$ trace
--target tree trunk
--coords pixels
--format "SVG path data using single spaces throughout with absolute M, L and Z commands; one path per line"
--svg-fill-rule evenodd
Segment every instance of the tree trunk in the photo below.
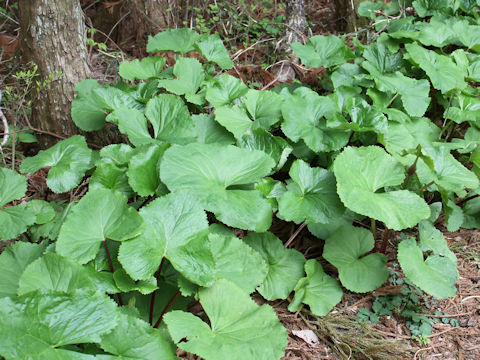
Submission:
M 144 27 L 144 31 L 151 35 L 155 35 L 157 33 L 170 27 L 170 16 L 167 10 L 169 8 L 169 4 L 168 0 L 129 0 L 129 6 L 131 13 L 131 17 L 135 22 L 137 26 Z
M 90 76 L 90 72 L 87 61 L 86 32 L 82 11 L 79 0 L 19 0 L 19 6 L 23 45 L 23 54 L 26 60 L 31 62 L 38 66 L 38 80 L 41 84 L 37 87 L 33 97 L 31 123 L 35 128 L 65 136 L 70 136 L 80 132 L 72 121 L 70 114 L 72 101 L 74 97 L 74 88 L 77 82 Z M 48 147 L 57 140 L 52 137 L 43 135 L 39 137 L 41 147 Z
M 298 62 L 298 58 L 293 53 L 290 47 L 291 43 L 299 41 L 303 43 L 304 34 L 306 26 L 305 1 L 303 0 L 286 0 L 286 21 L 285 32 L 278 46 L 279 50 L 289 53 L 290 61 L 295 63 Z M 290 64 L 282 63 L 281 65 L 274 68 L 273 70 L 278 81 L 282 82 L 290 80 L 295 77 L 295 72 Z

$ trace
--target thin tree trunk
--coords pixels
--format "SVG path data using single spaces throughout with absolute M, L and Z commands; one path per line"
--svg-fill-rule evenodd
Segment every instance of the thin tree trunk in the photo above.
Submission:
M 169 8 L 169 4 L 168 0 L 129 0 L 129 6 L 132 18 L 138 26 L 143 27 L 145 31 L 151 35 L 155 35 L 157 33 L 170 27 L 170 16 L 171 16 L 167 10 Z
M 74 97 L 74 88 L 77 82 L 90 76 L 90 72 L 87 61 L 86 32 L 82 10 L 78 0 L 19 0 L 20 19 L 21 23 L 24 58 L 38 66 L 39 82 L 33 98 L 31 123 L 36 128 L 66 136 L 70 136 L 79 132 L 72 120 L 70 114 L 72 101 Z M 40 147 L 50 146 L 56 139 L 48 136 L 40 136 Z
M 278 46 L 278 49 L 289 53 L 290 61 L 295 63 L 298 62 L 298 58 L 293 53 L 290 47 L 291 43 L 299 41 L 303 43 L 304 34 L 306 26 L 305 1 L 303 0 L 286 0 L 286 19 L 285 32 Z M 277 80 L 281 82 L 290 80 L 295 77 L 295 73 L 291 65 L 283 63 L 274 69 Z

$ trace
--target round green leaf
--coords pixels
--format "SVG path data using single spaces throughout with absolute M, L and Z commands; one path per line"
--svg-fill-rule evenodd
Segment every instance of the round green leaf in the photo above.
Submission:
M 60 292 L 71 293 L 78 289 L 82 289 L 95 292 L 96 286 L 89 277 L 86 268 L 71 260 L 54 253 L 46 253 L 45 255 L 29 264 L 23 273 L 19 280 L 18 294 L 21 295 L 38 290 L 48 290 Z
M 275 163 L 270 157 L 261 151 L 241 149 L 233 146 L 223 146 L 216 144 L 205 144 L 196 143 L 183 146 L 173 146 L 165 152 L 160 167 L 161 180 L 166 184 L 170 191 L 180 191 L 185 192 L 199 200 L 207 211 L 212 211 L 218 219 L 229 226 L 256 231 L 265 231 L 271 226 L 272 212 L 271 207 L 267 200 L 262 197 L 260 192 L 256 190 L 240 190 L 237 186 L 254 183 L 270 173 Z
M 259 306 L 252 301 L 247 293 L 228 280 L 218 280 L 212 287 L 201 289 L 199 293 L 200 302 L 209 318 L 211 327 L 193 314 L 180 311 L 173 311 L 166 314 L 164 320 L 174 341 L 181 349 L 198 355 L 207 360 L 222 360 L 267 359 L 271 360 L 280 359 L 284 354 L 284 349 L 287 344 L 287 337 L 286 330 L 278 320 L 272 308 L 268 305 Z M 181 341 L 184 337 L 188 341 Z
M 323 252 L 323 257 L 338 269 L 340 281 L 347 289 L 356 292 L 365 292 L 372 291 L 379 287 L 385 282 L 388 277 L 389 273 L 385 263 L 387 259 L 385 255 L 379 253 L 375 253 L 364 256 L 363 255 L 373 249 L 374 245 L 374 241 L 372 233 L 366 229 L 350 226 L 342 226 L 326 240 Z
M 179 28 L 177 29 L 168 29 L 153 36 L 149 36 L 147 44 L 147 52 L 155 52 L 172 51 L 184 54 L 194 50 L 194 45 L 200 36 L 200 35 L 193 30 L 188 28 Z
M 268 270 L 267 276 L 261 285 L 257 287 L 258 292 L 267 300 L 286 299 L 297 283 L 304 274 L 304 267 L 305 259 L 301 253 L 293 249 L 286 249 L 280 239 L 271 233 L 267 232 L 265 233 L 251 233 L 242 240 L 259 253 L 263 257 L 267 264 Z
M 322 34 L 308 38 L 305 45 L 298 42 L 291 43 L 291 46 L 296 55 L 299 56 L 304 64 L 313 67 L 331 67 L 336 65 L 340 65 L 354 58 L 354 54 L 345 44 L 343 39 L 334 35 L 323 36 Z
M 141 217 L 134 208 L 127 205 L 127 198 L 123 194 L 106 189 L 90 190 L 79 202 L 69 214 L 61 229 L 56 246 L 56 251 L 62 255 L 74 259 L 79 263 L 83 264 L 95 258 L 102 242 L 106 239 L 121 241 L 127 240 L 137 236 L 142 233 L 145 227 L 144 223 Z
M 417 244 L 414 238 L 406 238 L 398 246 L 398 260 L 406 277 L 421 289 L 427 293 L 437 298 L 446 298 L 454 296 L 456 291 L 455 283 L 458 278 L 458 272 L 455 263 L 447 258 L 437 254 L 430 255 L 424 261 L 424 256 L 422 250 Z
M 355 212 L 384 222 L 388 228 L 399 230 L 415 226 L 421 220 L 430 217 L 430 209 L 424 200 L 412 192 L 405 190 L 400 190 L 381 192 L 376 192 L 384 188 L 396 186 L 403 183 L 405 176 L 405 171 L 402 165 L 378 146 L 369 146 L 360 148 L 348 147 L 335 159 L 333 167 L 337 182 L 337 191 L 344 205 Z
M 156 329 L 152 328 L 149 324 L 134 316 L 121 314 L 118 319 L 118 324 L 113 331 L 102 336 L 100 346 L 107 352 L 115 355 L 119 358 L 130 359 L 155 360 L 161 359 L 164 360 L 173 360 L 177 359 L 175 352 L 176 348 L 172 342 L 165 330 Z
M 195 45 L 203 56 L 209 61 L 213 62 L 219 65 L 222 69 L 227 70 L 233 68 L 234 64 L 230 59 L 229 54 L 222 41 L 218 35 L 210 35 L 201 40 L 197 41 Z
M 0 256 L 0 272 L 2 275 L 0 278 L 0 298 L 6 296 L 15 297 L 17 294 L 19 280 L 27 266 L 42 255 L 46 246 L 37 244 L 21 242 L 15 242 L 4 249 Z
M 206 92 L 206 100 L 212 105 L 216 108 L 225 105 L 231 104 L 234 100 L 239 98 L 247 93 L 248 87 L 238 78 L 225 73 L 215 77 L 215 78 L 212 84 L 209 85 Z
M 288 221 L 293 221 L 297 224 L 304 221 L 315 223 L 328 223 L 342 215 L 345 210 L 337 194 L 336 187 L 335 176 L 330 172 L 321 168 L 312 168 L 302 160 L 296 160 L 292 165 L 289 173 L 293 181 L 287 185 L 287 191 L 278 200 L 279 208 L 278 217 Z
M 24 205 L 18 205 L 14 206 L 11 206 L 0 210 L 0 241 L 4 241 L 14 239 L 27 230 L 27 227 L 35 223 L 36 217 L 34 213 Z
M 27 158 L 22 163 L 19 171 L 31 174 L 44 167 L 51 167 L 48 174 L 47 180 L 47 184 L 52 191 L 56 193 L 62 193 L 70 190 L 80 183 L 87 170 L 91 168 L 91 161 L 92 151 L 88 147 L 84 137 L 79 135 L 75 135 L 65 140 L 60 141 L 49 149 L 40 151 L 36 156 Z
M 299 310 L 302 303 L 309 305 L 310 309 L 314 315 L 325 316 L 337 304 L 342 300 L 343 292 L 338 282 L 324 272 L 322 266 L 314 259 L 310 259 L 305 264 L 305 271 L 307 276 L 299 280 L 295 288 L 295 295 L 292 301 L 288 307 L 289 311 L 295 312 Z
M 0 339 L 0 355 L 4 356 L 7 360 L 24 358 L 49 359 L 81 359 L 82 354 L 61 348 L 68 345 L 96 342 L 100 342 L 100 336 L 110 331 L 117 325 L 116 306 L 113 300 L 109 299 L 106 295 L 98 293 L 84 293 L 80 292 L 69 295 L 50 292 L 41 294 L 34 292 L 21 297 L 0 299 Z
M 167 257 L 181 274 L 190 280 L 201 285 L 210 285 L 214 279 L 214 265 L 207 238 L 208 224 L 205 212 L 197 201 L 183 191 L 169 194 L 155 200 L 140 210 L 140 214 L 146 224 L 146 229 L 142 234 L 134 239 L 122 243 L 119 252 L 119 260 L 128 274 L 135 280 L 148 280 L 157 270 L 163 257 Z M 195 249 L 198 253 L 194 254 Z
M 0 193 L 0 208 L 13 200 L 17 200 L 23 197 L 27 190 L 27 181 L 26 177 L 19 174 L 16 171 L 6 168 L 1 167 L 0 170 L 0 187 L 2 190 Z
M 127 80 L 132 80 L 136 79 L 143 80 L 159 77 L 161 73 L 166 62 L 165 58 L 158 56 L 152 57 L 147 57 L 141 60 L 135 59 L 131 61 L 124 61 L 120 64 L 118 72 L 120 76 Z

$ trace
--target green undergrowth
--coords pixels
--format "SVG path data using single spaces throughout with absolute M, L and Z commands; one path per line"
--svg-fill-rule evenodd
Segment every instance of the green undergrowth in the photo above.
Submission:
M 159 55 L 120 63 L 119 74 L 123 80 L 116 85 L 103 85 L 91 79 L 78 83 L 72 109 L 73 122 L 84 131 L 98 131 L 110 122 L 125 136 L 125 143 L 108 145 L 98 151 L 89 148 L 83 136 L 75 135 L 21 162 L 20 173 L 0 167 L 0 241 L 19 239 L 0 254 L 0 355 L 7 359 L 107 359 L 111 358 L 174 359 L 177 348 L 207 359 L 281 359 L 287 344 L 287 333 L 269 304 L 257 305 L 249 296 L 256 291 L 267 300 L 288 299 L 291 312 L 307 307 L 319 320 L 341 301 L 344 289 L 365 294 L 382 286 L 389 276 L 385 251 L 391 232 L 401 232 L 402 240 L 394 251 L 407 281 L 437 299 L 456 295 L 457 260 L 435 225 L 440 216 L 449 230 L 478 227 L 480 209 L 478 205 L 480 150 L 480 101 L 475 83 L 480 80 L 480 33 L 476 4 L 446 0 L 442 2 L 414 1 L 415 18 L 398 7 L 384 17 L 383 4 L 364 3 L 362 10 L 384 24 L 375 41 L 364 44 L 357 40 L 351 49 L 340 36 L 316 36 L 291 46 L 305 66 L 324 67 L 327 80 L 319 92 L 299 84 L 286 84 L 262 91 L 248 88 L 240 79 L 224 73 L 234 65 L 219 36 L 200 34 L 187 28 L 168 30 L 149 38 L 147 52 L 175 52 L 176 65 L 168 67 Z M 305 227 L 323 243 L 323 258 L 338 270 L 338 279 L 326 273 L 317 259 L 307 259 L 298 250 L 288 248 L 269 230 L 275 218 Z M 58 203 L 26 198 L 27 176 L 48 167 L 47 187 L 55 194 L 69 193 L 88 178 L 88 192 L 77 201 Z M 196 316 L 186 309 L 196 299 L 205 311 Z M 383 229 L 384 241 L 376 243 L 376 229 Z M 238 239 L 233 230 L 242 229 L 247 236 Z M 203 60 L 185 56 L 195 50 Z M 358 224 L 371 224 L 371 232 Z

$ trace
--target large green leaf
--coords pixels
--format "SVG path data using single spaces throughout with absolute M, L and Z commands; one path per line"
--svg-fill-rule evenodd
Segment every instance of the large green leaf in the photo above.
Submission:
M 429 294 L 439 298 L 447 298 L 455 295 L 456 290 L 455 285 L 458 275 L 456 264 L 451 261 L 446 257 L 436 254 L 429 255 L 425 261 L 422 250 L 417 244 L 414 238 L 407 238 L 398 245 L 398 260 L 406 277 L 416 285 Z
M 346 124 L 345 128 L 358 132 L 374 131 L 377 133 L 384 133 L 388 127 L 388 122 L 387 118 L 384 114 L 364 100 L 356 97 L 353 97 L 346 101 L 345 107 L 350 117 L 351 122 Z
M 285 329 L 278 320 L 272 308 L 266 304 L 259 307 L 250 299 L 249 295 L 234 284 L 226 280 L 218 280 L 212 287 L 201 289 L 199 293 L 200 302 L 210 320 L 210 326 L 192 314 L 179 311 L 174 311 L 167 313 L 164 320 L 174 341 L 181 349 L 198 355 L 207 360 L 218 360 L 229 359 L 233 360 L 256 359 L 267 359 L 271 360 L 280 359 L 284 353 L 284 349 L 287 344 L 287 335 Z M 184 337 L 187 341 L 181 341 Z
M 232 281 L 243 290 L 248 293 L 253 292 L 257 286 L 261 284 L 266 278 L 268 270 L 266 263 L 260 254 L 252 248 L 248 246 L 235 236 L 228 236 L 212 233 L 209 236 L 211 250 L 215 261 L 215 267 L 216 279 L 226 279 Z
M 20 242 L 13 243 L 4 249 L 0 256 L 0 272 L 2 275 L 0 278 L 0 298 L 7 296 L 13 297 L 17 295 L 18 285 L 19 280 L 27 266 L 36 259 L 41 256 L 45 249 L 44 245 Z
M 382 73 L 390 73 L 400 69 L 403 65 L 403 61 L 401 52 L 392 53 L 382 42 L 375 42 L 370 45 L 365 49 L 363 53 L 363 57 L 372 63 Z
M 234 100 L 239 98 L 247 93 L 248 87 L 238 78 L 225 73 L 215 77 L 214 81 L 208 87 L 206 93 L 206 100 L 212 105 L 216 108 L 225 105 L 231 104 Z
M 38 290 L 47 290 L 59 292 L 71 293 L 79 289 L 83 289 L 88 291 L 95 292 L 96 287 L 89 275 L 86 268 L 74 261 L 54 253 L 46 253 L 45 255 L 29 264 L 26 268 L 19 280 L 18 294 L 21 295 Z
M 27 181 L 26 177 L 19 174 L 15 171 L 7 168 L 0 167 L 0 186 L 1 190 L 0 195 L 0 208 L 13 200 L 17 200 L 23 197 L 27 190 Z
M 127 80 L 132 80 L 136 79 L 143 80 L 160 77 L 160 75 L 166 62 L 165 58 L 157 56 L 152 57 L 147 57 L 141 60 L 135 59 L 131 61 L 124 61 L 120 64 L 118 72 L 120 76 Z
M 253 130 L 248 130 L 242 135 L 237 138 L 237 147 L 253 150 L 259 150 L 264 152 L 270 156 L 271 158 L 275 160 L 276 164 L 275 170 L 278 171 L 283 167 L 293 149 L 285 139 L 273 135 L 263 129 L 257 129 Z
M 67 218 L 61 229 L 56 246 L 56 250 L 59 254 L 73 259 L 82 264 L 94 259 L 99 249 L 102 242 L 107 239 L 118 241 L 124 241 L 132 238 L 142 233 L 145 227 L 142 219 L 135 209 L 127 205 L 127 198 L 123 194 L 106 189 L 90 190 L 79 202 L 67 217 Z
M 116 355 L 118 359 L 131 359 L 154 360 L 160 359 L 165 360 L 173 360 L 177 359 L 175 353 L 176 347 L 174 346 L 165 330 L 154 329 L 149 324 L 138 318 L 131 315 L 121 314 L 119 317 L 119 323 L 112 332 L 102 336 L 100 346 L 107 352 Z
M 152 125 L 155 138 L 166 142 L 183 144 L 192 141 L 195 136 L 194 124 L 187 107 L 179 97 L 169 94 L 162 94 L 148 101 L 145 114 Z
M 77 293 L 70 295 L 49 292 L 51 293 L 31 293 L 21 297 L 0 299 L 0 339 L 0 354 L 8 360 L 27 359 L 47 360 L 52 359 L 82 359 L 81 355 L 70 350 L 62 349 L 65 345 L 95 342 L 100 342 L 102 335 L 112 330 L 117 324 L 116 304 L 104 294 L 94 293 Z
M 168 91 L 178 95 L 185 95 L 187 100 L 197 105 L 201 105 L 203 101 L 199 97 L 195 95 L 205 77 L 202 65 L 196 58 L 179 58 L 176 62 L 173 71 L 173 73 L 176 78 L 167 80 L 161 80 L 158 82 L 158 86 L 164 88 Z
M 94 90 L 104 88 L 95 79 L 87 79 L 79 82 L 75 87 L 76 97 L 72 103 L 71 115 L 74 122 L 79 128 L 85 131 L 92 131 L 101 129 L 105 124 L 106 109 L 104 108 L 103 103 L 95 94 Z
M 15 205 L 0 210 L 0 241 L 9 240 L 16 238 L 20 234 L 26 231 L 28 226 L 33 224 L 36 219 L 35 213 L 23 205 Z M 25 195 L 27 188 L 27 179 L 13 170 L 5 168 L 0 168 L 0 208 L 13 200 L 17 200 Z
M 298 42 L 292 43 L 291 46 L 297 56 L 299 56 L 304 64 L 313 67 L 331 67 L 336 65 L 340 65 L 354 58 L 354 54 L 345 44 L 343 39 L 334 35 L 322 36 L 324 35 L 319 35 L 311 37 L 307 40 L 305 46 Z
M 405 178 L 405 171 L 402 165 L 384 150 L 377 146 L 369 146 L 360 148 L 348 147 L 335 159 L 333 167 L 337 182 L 337 191 L 344 205 L 355 212 L 384 222 L 388 228 L 399 230 L 415 226 L 421 220 L 430 217 L 430 209 L 424 200 L 412 192 L 405 190 L 400 190 L 376 192 L 387 187 L 393 187 L 402 184 Z
M 242 190 L 235 186 L 250 184 L 259 180 L 270 173 L 274 165 L 274 161 L 267 155 L 261 151 L 241 149 L 233 146 L 223 146 L 215 144 L 205 144 L 196 143 L 183 146 L 174 145 L 165 152 L 160 168 L 161 180 L 166 184 L 170 191 L 182 191 L 198 199 L 206 210 L 214 212 L 217 218 L 229 226 L 256 231 L 265 231 L 271 226 L 272 212 L 271 207 L 267 200 L 262 197 L 260 192 L 255 190 Z
M 120 291 L 125 292 L 137 291 L 145 295 L 150 294 L 158 288 L 157 283 L 157 279 L 153 276 L 146 280 L 142 280 L 136 281 L 130 278 L 124 269 L 119 269 L 114 271 L 113 278 L 116 285 Z
M 372 76 L 379 90 L 395 94 L 399 94 L 405 109 L 410 116 L 415 116 L 419 117 L 424 115 L 431 100 L 429 96 L 430 88 L 430 84 L 426 79 L 420 80 L 407 77 L 398 71 L 387 74 L 382 74 L 373 64 L 368 61 L 362 62 L 362 65 Z
M 200 35 L 193 30 L 188 28 L 179 28 L 177 29 L 168 29 L 153 36 L 155 37 L 149 36 L 147 44 L 147 52 L 155 52 L 172 51 L 185 54 L 191 51 L 195 50 L 194 45 L 200 36 Z
M 278 200 L 279 208 L 278 217 L 288 221 L 293 221 L 297 224 L 304 221 L 315 223 L 327 223 L 342 215 L 345 210 L 337 194 L 335 176 L 330 172 L 321 168 L 311 168 L 307 163 L 302 160 L 296 160 L 292 165 L 289 174 L 292 180 L 287 186 L 287 191 Z
M 448 244 L 444 237 L 442 232 L 434 227 L 434 225 L 429 220 L 424 220 L 419 223 L 418 229 L 419 233 L 419 245 L 424 252 L 431 251 L 441 256 L 449 259 L 456 267 L 457 261 L 456 255 L 449 249 Z
M 448 56 L 438 54 L 435 52 L 424 48 L 416 43 L 409 44 L 406 44 L 405 47 L 412 60 L 420 66 L 428 75 L 432 83 L 433 87 L 445 93 L 453 89 L 464 89 L 467 85 L 464 79 L 467 74 L 467 69 L 459 66 Z
M 218 35 L 209 35 L 197 41 L 195 45 L 200 52 L 207 60 L 218 64 L 221 68 L 225 70 L 233 68 L 234 64 L 230 59 L 229 54 L 222 41 Z
M 146 280 L 156 272 L 163 258 L 167 257 L 177 270 L 192 281 L 205 285 L 211 284 L 214 278 L 213 273 L 213 258 L 210 252 L 207 239 L 208 225 L 206 215 L 198 202 L 184 192 L 178 192 L 156 199 L 140 210 L 140 214 L 146 223 L 146 229 L 141 235 L 129 241 L 122 243 L 119 252 L 119 260 L 126 271 L 134 280 Z M 202 245 L 209 251 L 204 251 L 189 259 L 189 248 L 193 248 L 196 243 L 198 247 Z M 200 257 L 205 254 L 205 259 Z
M 197 135 L 197 141 L 204 144 L 217 143 L 223 145 L 230 145 L 235 143 L 235 139 L 233 135 L 212 118 L 213 116 L 206 114 L 200 114 L 196 115 L 191 115 L 194 122 Z
M 159 186 L 160 185 L 159 170 L 159 165 L 161 157 L 168 146 L 165 142 L 164 144 L 146 146 L 139 149 L 137 153 L 130 159 L 127 174 L 129 184 L 135 192 L 141 196 L 146 196 L 153 195 Z
M 459 162 L 454 157 L 446 146 L 441 146 L 444 144 L 438 144 L 440 145 L 429 147 L 426 151 L 427 155 L 433 160 L 433 169 L 430 168 L 422 158 L 417 163 L 417 174 L 421 182 L 425 184 L 433 182 L 444 189 L 449 191 L 460 192 L 466 188 L 475 189 L 480 185 L 478 177 Z
M 374 246 L 374 241 L 372 233 L 366 229 L 346 225 L 341 227 L 326 240 L 323 252 L 323 257 L 338 269 L 340 280 L 343 286 L 352 291 L 359 292 L 367 292 L 372 291 L 381 286 L 388 278 L 389 272 L 385 264 L 387 260 L 385 255 L 378 253 L 374 253 L 364 256 L 368 252 L 372 250 Z
M 258 292 L 267 300 L 286 299 L 304 273 L 303 265 L 304 267 L 305 259 L 301 253 L 293 249 L 286 249 L 280 239 L 271 233 L 267 232 L 265 233 L 251 233 L 244 238 L 244 242 L 258 252 L 263 257 L 267 264 L 268 270 L 267 276 L 261 285 L 257 287 Z
M 31 174 L 44 167 L 51 167 L 48 173 L 47 184 L 52 191 L 56 193 L 62 193 L 70 190 L 79 184 L 86 172 L 90 167 L 92 152 L 88 147 L 84 137 L 76 135 L 64 140 L 63 140 L 46 150 L 42 150 L 35 156 L 24 159 L 20 167 L 20 171 Z
M 314 259 L 310 259 L 305 264 L 306 277 L 300 279 L 295 287 L 295 295 L 292 301 L 288 307 L 289 311 L 295 312 L 300 309 L 302 303 L 309 305 L 311 312 L 316 315 L 321 316 L 325 315 L 337 304 L 342 300 L 343 292 L 338 282 L 338 281 L 327 275 L 318 261 Z
M 309 89 L 303 88 L 299 88 L 282 104 L 282 113 L 284 120 L 281 125 L 282 130 L 288 138 L 296 142 L 303 139 L 308 147 L 316 152 L 322 152 L 338 150 L 347 144 L 350 136 L 350 131 L 328 129 L 326 121 L 334 115 L 339 110 L 336 104 L 331 98 L 324 96 L 320 96 L 315 92 Z
M 244 101 L 242 105 L 222 106 L 215 109 L 215 120 L 236 136 L 240 136 L 247 131 L 262 128 L 268 131 L 274 125 L 281 119 L 281 110 L 282 98 L 273 92 L 267 91 L 249 90 L 245 96 Z

